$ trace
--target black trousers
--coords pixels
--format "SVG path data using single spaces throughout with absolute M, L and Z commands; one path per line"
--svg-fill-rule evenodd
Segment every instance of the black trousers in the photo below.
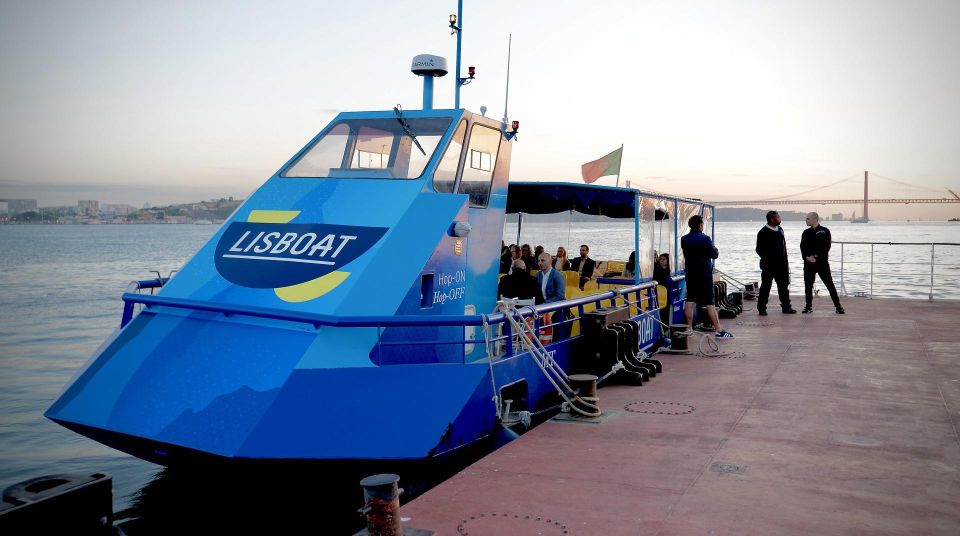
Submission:
M 766 310 L 769 297 L 774 279 L 777 284 L 778 294 L 782 309 L 790 309 L 789 284 L 789 271 L 782 269 L 775 270 L 771 269 L 761 270 L 761 284 L 758 299 L 757 308 L 760 312 Z
M 818 275 L 825 286 L 828 290 L 835 307 L 841 307 L 839 297 L 833 281 L 830 267 L 828 262 L 805 263 L 804 268 L 805 297 L 807 307 L 812 307 L 812 289 L 815 278 Z

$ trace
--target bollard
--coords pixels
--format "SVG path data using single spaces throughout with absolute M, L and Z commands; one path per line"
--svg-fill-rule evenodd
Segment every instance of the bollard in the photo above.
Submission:
M 599 406 L 599 399 L 597 395 L 597 383 L 598 377 L 591 374 L 573 374 L 568 377 L 570 386 L 579 398 L 572 399 L 572 405 L 587 413 L 596 413 L 598 417 L 600 413 Z M 596 407 L 586 406 L 583 402 L 588 402 Z M 571 413 L 576 416 L 583 416 L 577 412 Z
M 398 488 L 399 476 L 394 474 L 377 474 L 365 478 L 360 481 L 360 485 L 364 488 L 364 496 L 365 506 L 359 511 L 366 516 L 367 524 L 367 535 L 372 536 L 404 536 L 399 511 L 399 497 L 403 490 Z
M 746 300 L 753 300 L 755 299 L 758 287 L 757 283 L 748 283 L 745 285 L 743 298 Z
M 676 351 L 685 351 L 689 350 L 687 338 L 689 337 L 684 333 L 690 328 L 685 324 L 670 324 L 670 341 L 671 339 L 670 349 Z

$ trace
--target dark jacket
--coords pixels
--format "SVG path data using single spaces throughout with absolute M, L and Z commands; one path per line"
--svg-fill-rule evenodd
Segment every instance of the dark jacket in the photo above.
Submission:
M 719 250 L 714 246 L 710 237 L 698 230 L 691 230 L 688 234 L 681 237 L 681 246 L 685 260 L 685 270 L 688 275 L 712 275 L 713 271 L 713 259 L 719 258 Z
M 536 260 L 533 256 L 530 255 L 526 256 L 520 256 L 524 263 L 527 271 L 532 271 L 538 269 L 538 264 Z
M 595 261 L 588 257 L 584 260 L 579 256 L 571 260 L 570 270 L 578 271 L 582 277 L 592 277 L 595 267 Z M 581 260 L 583 263 L 583 271 L 580 270 Z
M 788 256 L 784 233 L 781 227 L 775 232 L 767 226 L 763 226 L 757 234 L 756 247 L 756 252 L 760 257 L 760 270 L 788 271 Z
M 817 264 L 824 264 L 829 262 L 829 251 L 831 247 L 831 235 L 829 229 L 819 224 L 816 228 L 810 227 L 803 231 L 800 244 L 801 253 L 804 258 L 812 255 L 817 257 Z
M 507 298 L 528 299 L 535 299 L 535 304 L 543 304 L 544 300 L 541 289 L 541 285 L 538 283 L 537 278 L 524 271 L 515 270 L 512 274 L 504 275 L 500 280 L 498 287 L 498 294 L 503 297 Z
M 509 251 L 505 254 L 501 255 L 500 259 L 499 274 L 505 274 L 509 273 L 512 262 L 513 261 L 512 256 Z
M 654 267 L 653 274 L 653 279 L 659 284 L 665 286 L 669 288 L 671 285 L 671 276 L 669 268 L 663 268 L 659 265 L 658 261 Z

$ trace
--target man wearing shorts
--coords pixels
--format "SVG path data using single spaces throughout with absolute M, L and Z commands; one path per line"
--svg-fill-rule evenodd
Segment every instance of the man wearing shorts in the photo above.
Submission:
M 713 259 L 717 258 L 719 254 L 710 237 L 703 233 L 704 224 L 703 217 L 694 214 L 688 221 L 690 232 L 681 238 L 681 246 L 685 260 L 686 284 L 686 292 L 685 315 L 688 328 L 692 330 L 695 305 L 700 305 L 706 307 L 708 317 L 716 331 L 715 338 L 726 339 L 734 338 L 733 334 L 722 329 L 714 303 L 713 274 Z

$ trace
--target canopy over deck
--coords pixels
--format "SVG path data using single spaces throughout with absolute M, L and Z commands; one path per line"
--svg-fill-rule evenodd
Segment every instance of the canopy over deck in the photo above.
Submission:
M 636 203 L 637 193 L 643 198 L 675 199 L 675 197 L 639 191 L 635 189 L 587 184 L 560 182 L 509 182 L 506 213 L 549 214 L 573 210 L 584 214 L 605 216 L 615 218 L 634 218 L 637 212 Z M 682 201 L 688 201 L 702 204 L 702 201 L 677 198 Z M 663 216 L 658 209 L 657 220 L 662 219 Z

